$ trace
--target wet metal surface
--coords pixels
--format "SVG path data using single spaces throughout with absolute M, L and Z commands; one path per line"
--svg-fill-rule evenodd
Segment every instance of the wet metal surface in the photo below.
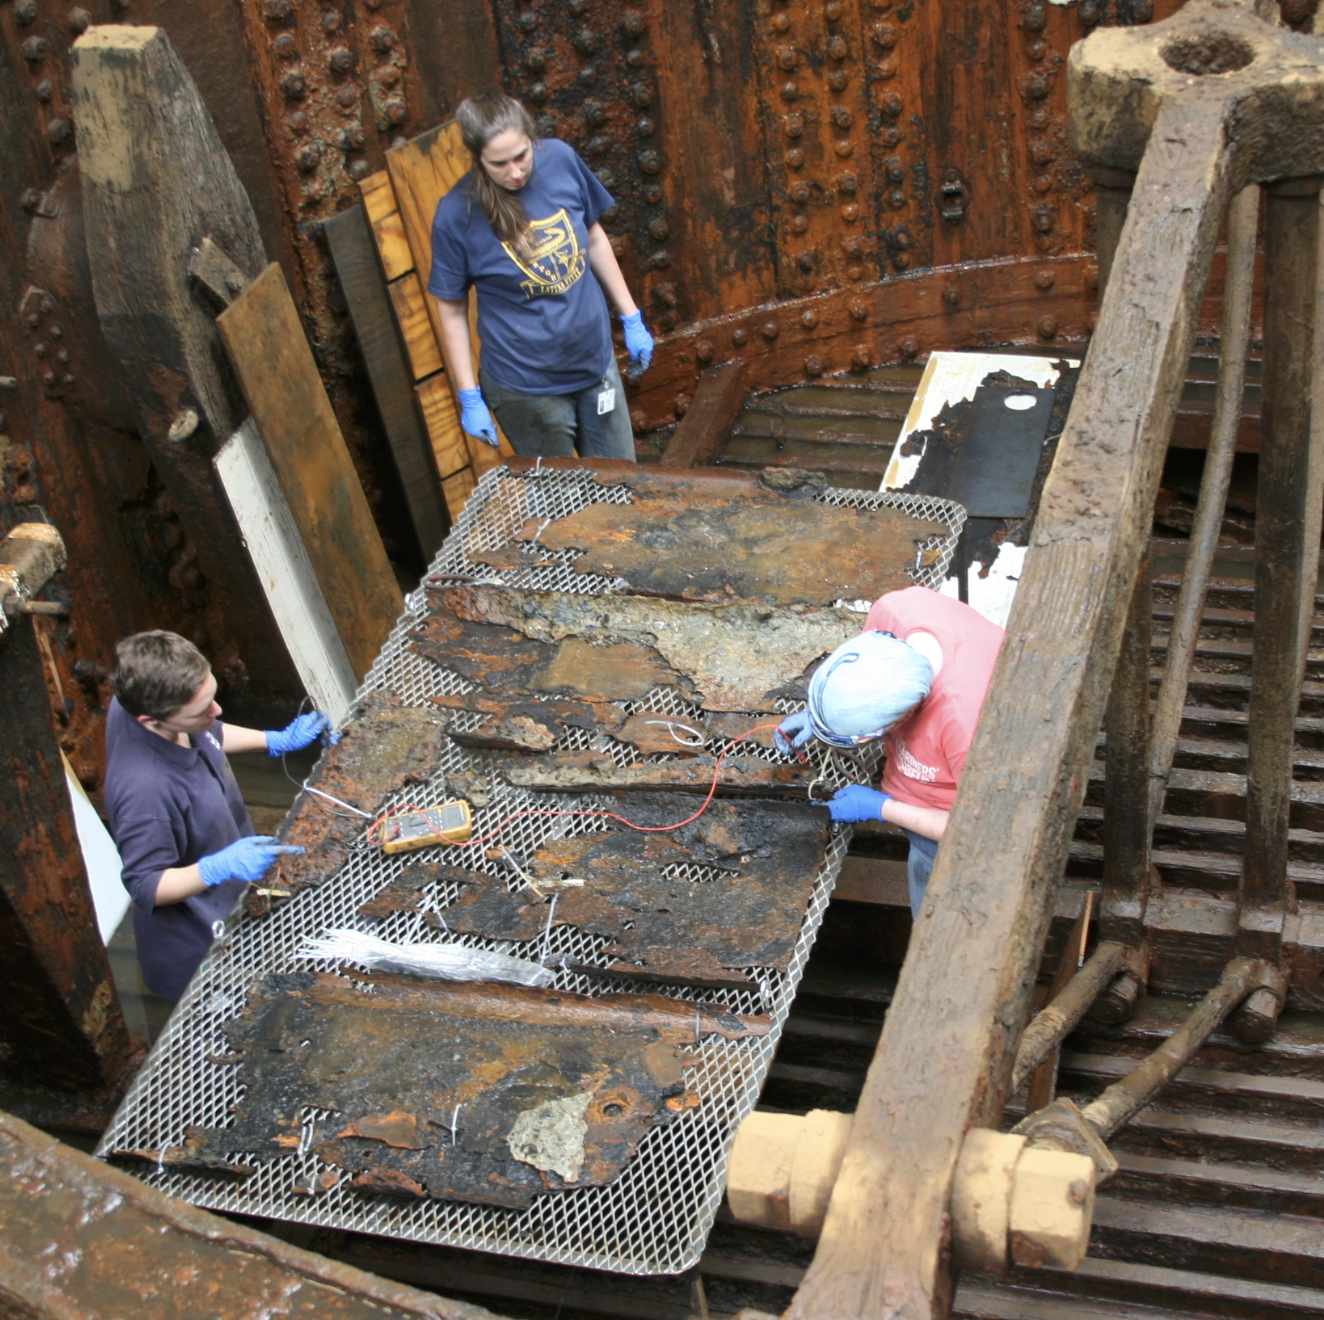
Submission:
M 603 701 L 639 698 L 658 685 L 673 685 L 708 710 L 745 711 L 768 709 L 778 696 L 803 694 L 803 677 L 817 661 L 859 630 L 859 615 L 833 609 L 804 612 L 749 605 L 722 606 L 620 596 L 601 597 L 478 586 L 430 593 L 430 617 L 415 631 L 414 646 L 422 654 L 493 691 L 591 696 Z
M 755 970 L 787 967 L 828 842 L 828 818 L 825 810 L 801 804 L 717 801 L 695 822 L 665 833 L 640 833 L 608 820 L 610 832 L 545 842 L 520 867 L 530 886 L 512 872 L 494 876 L 453 866 L 412 868 L 361 907 L 361 914 L 380 918 L 396 911 L 419 910 L 421 890 L 439 880 L 463 885 L 458 901 L 427 918 L 438 929 L 505 940 L 534 941 L 552 926 L 568 926 L 609 939 L 610 972 L 686 984 L 747 987 Z M 699 806 L 691 796 L 641 793 L 626 798 L 616 809 L 630 822 L 655 828 L 687 820 Z
M 577 571 L 623 578 L 638 593 L 690 600 L 722 602 L 749 600 L 772 605 L 830 605 L 839 600 L 873 599 L 881 593 L 913 585 L 909 572 L 926 542 L 947 532 L 945 525 L 890 508 L 866 509 L 816 503 L 808 486 L 782 494 L 754 482 L 693 478 L 687 482 L 665 483 L 656 479 L 633 482 L 636 497 L 630 506 L 596 503 L 544 527 L 536 520 L 520 535 L 552 549 L 584 551 L 573 563 Z
M 743 1019 L 710 1008 L 647 996 L 587 996 L 484 983 L 452 984 L 383 976 L 374 978 L 370 994 L 343 977 L 309 972 L 267 978 L 242 1015 L 225 1028 L 247 1086 L 232 1127 L 191 1132 L 184 1157 L 226 1158 L 241 1150 L 264 1162 L 312 1148 L 333 1170 L 323 1177 L 333 1187 L 340 1169 L 358 1192 L 453 1199 L 522 1209 L 542 1193 L 603 1184 L 617 1177 L 650 1127 L 671 1121 L 699 1103 L 683 1079 L 689 1050 L 710 1034 L 737 1040 L 766 1033 L 767 1019 Z

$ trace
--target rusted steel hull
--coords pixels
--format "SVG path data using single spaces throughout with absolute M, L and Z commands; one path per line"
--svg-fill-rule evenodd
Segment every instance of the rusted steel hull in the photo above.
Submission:
M 430 616 L 414 633 L 413 647 L 438 663 L 493 691 L 623 700 L 641 697 L 657 685 L 673 685 L 709 710 L 744 711 L 767 709 L 777 697 L 803 691 L 804 678 L 813 664 L 858 630 L 860 617 L 844 610 L 821 610 L 807 614 L 750 606 L 720 606 L 620 597 L 597 597 L 474 586 L 434 592 Z
M 438 1197 L 523 1209 L 538 1195 L 601 1184 L 618 1176 L 651 1126 L 672 1121 L 699 1103 L 683 1078 L 689 1051 L 708 1032 L 739 1039 L 766 1031 L 767 1019 L 746 1019 L 668 1000 L 634 996 L 586 996 L 483 983 L 427 983 L 379 975 L 370 995 L 342 977 L 311 972 L 272 977 L 259 987 L 242 1017 L 226 1027 L 246 1087 L 233 1127 L 193 1132 L 177 1162 L 184 1164 L 223 1160 L 242 1150 L 263 1161 L 288 1156 L 304 1145 L 351 1176 L 361 1192 Z M 304 1115 L 309 1108 L 320 1112 L 309 1125 Z
M 523 535 L 553 549 L 583 551 L 573 564 L 578 572 L 623 578 L 634 592 L 681 599 L 724 603 L 744 599 L 777 606 L 827 606 L 839 600 L 867 599 L 914 584 L 907 572 L 931 537 L 948 534 L 946 526 L 891 509 L 857 509 L 816 504 L 807 485 L 783 494 L 752 483 L 737 487 L 738 494 L 710 494 L 701 481 L 689 481 L 673 492 L 639 492 L 629 507 L 597 502 L 544 528 L 535 520 Z
M 75 1315 L 84 1320 L 176 1320 L 180 1316 L 243 1317 L 275 1314 L 308 1320 L 494 1320 L 490 1311 L 383 1280 L 196 1209 L 60 1143 L 10 1115 L 0 1115 L 0 1313 L 29 1320 L 54 1320 Z

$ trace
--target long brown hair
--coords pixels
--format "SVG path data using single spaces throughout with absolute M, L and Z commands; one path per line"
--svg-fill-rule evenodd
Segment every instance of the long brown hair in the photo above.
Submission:
M 517 194 L 501 187 L 492 180 L 481 160 L 481 153 L 493 138 L 508 130 L 526 135 L 533 142 L 536 131 L 532 119 L 522 104 L 501 92 L 493 91 L 465 99 L 457 108 L 455 117 L 460 127 L 463 140 L 473 159 L 474 167 L 470 189 L 482 207 L 497 239 L 525 255 L 529 249 L 530 222 L 524 206 Z

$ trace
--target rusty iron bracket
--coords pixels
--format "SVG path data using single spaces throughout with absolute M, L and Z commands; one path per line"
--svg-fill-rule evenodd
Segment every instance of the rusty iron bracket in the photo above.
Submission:
M 67 560 L 65 546 L 58 530 L 49 524 L 28 522 L 17 525 L 0 543 L 0 637 L 8 630 L 10 616 L 17 614 L 49 614 L 66 612 L 64 606 L 51 602 L 35 602 L 31 598 L 42 590 L 49 579 L 65 567 Z

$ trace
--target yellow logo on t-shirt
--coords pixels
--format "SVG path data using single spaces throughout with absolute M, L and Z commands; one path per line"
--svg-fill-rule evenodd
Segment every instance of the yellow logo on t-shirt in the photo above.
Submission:
M 563 294 L 583 276 L 586 266 L 586 254 L 578 244 L 573 225 L 563 207 L 552 216 L 530 221 L 529 250 L 521 255 L 510 243 L 503 243 L 504 251 L 529 278 L 520 284 L 528 297 Z

